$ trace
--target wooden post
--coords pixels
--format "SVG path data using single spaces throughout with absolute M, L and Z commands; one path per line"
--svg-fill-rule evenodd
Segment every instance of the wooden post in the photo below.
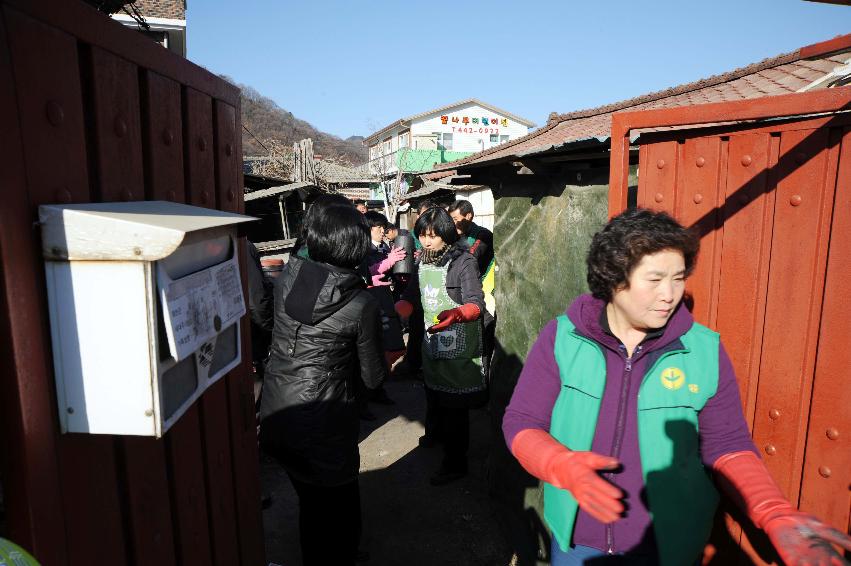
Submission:
M 281 218 L 282 226 L 284 237 L 284 239 L 289 239 L 289 233 L 287 224 L 286 219 L 286 213 L 284 201 L 283 197 L 279 196 L 278 202 L 279 206 L 279 210 Z

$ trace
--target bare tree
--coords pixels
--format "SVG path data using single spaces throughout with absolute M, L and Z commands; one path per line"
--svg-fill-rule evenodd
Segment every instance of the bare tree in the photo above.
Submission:
M 294 162 L 292 148 L 275 139 L 265 139 L 262 146 L 267 149 L 267 154 L 261 159 L 256 160 L 252 169 L 254 174 L 286 180 L 291 180 L 293 173 Z

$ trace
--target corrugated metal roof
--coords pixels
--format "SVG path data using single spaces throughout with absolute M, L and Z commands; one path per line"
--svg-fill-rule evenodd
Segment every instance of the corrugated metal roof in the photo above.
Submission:
M 288 184 L 272 187 L 245 194 L 244 199 L 246 202 L 279 195 L 283 196 L 287 196 L 293 192 L 300 189 L 308 189 L 314 187 L 313 183 L 305 182 L 297 182 Z
M 423 187 L 415 191 L 408 193 L 402 197 L 402 200 L 416 199 L 424 197 L 434 193 L 440 190 L 446 190 L 451 192 L 455 192 L 459 191 L 466 192 L 484 189 L 489 189 L 486 185 L 475 184 L 471 185 L 456 185 L 445 183 L 426 181 Z

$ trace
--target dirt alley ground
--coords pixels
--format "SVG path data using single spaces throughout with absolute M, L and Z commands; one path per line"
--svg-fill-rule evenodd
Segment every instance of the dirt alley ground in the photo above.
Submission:
M 502 442 L 502 438 L 493 438 L 489 428 L 489 414 L 483 409 L 471 411 L 470 473 L 463 479 L 443 487 L 432 487 L 427 480 L 439 465 L 442 454 L 441 446 L 426 449 L 418 447 L 418 439 L 423 433 L 425 398 L 422 382 L 407 376 L 393 375 L 384 386 L 388 394 L 397 403 L 393 407 L 370 403 L 370 409 L 378 418 L 374 421 L 361 421 L 361 466 L 360 481 L 364 529 L 361 547 L 371 554 L 369 566 L 421 566 L 444 565 L 475 566 L 507 566 L 512 564 L 512 554 L 497 521 L 496 510 L 487 494 L 487 456 L 491 442 Z M 273 496 L 272 505 L 263 512 L 267 561 L 283 566 L 300 566 L 301 560 L 298 538 L 297 497 L 284 471 L 270 458 L 261 455 L 261 477 L 264 493 Z

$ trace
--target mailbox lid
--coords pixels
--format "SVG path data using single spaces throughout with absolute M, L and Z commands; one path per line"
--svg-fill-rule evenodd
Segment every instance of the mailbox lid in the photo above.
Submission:
M 133 202 L 94 203 L 59 205 L 43 205 L 39 207 L 39 217 L 42 230 L 42 250 L 44 258 L 48 260 L 143 261 L 155 261 L 168 256 L 180 245 L 188 234 L 255 220 L 249 216 L 166 201 L 141 201 Z

